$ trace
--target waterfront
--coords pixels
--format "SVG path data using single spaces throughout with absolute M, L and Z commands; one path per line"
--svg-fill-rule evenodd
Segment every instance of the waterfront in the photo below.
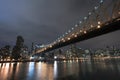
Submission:
M 20 62 L 4 63 L 0 63 L 0 80 L 119 80 L 120 78 L 120 59 L 105 59 L 107 60 L 103 60 L 91 61 L 90 60 L 84 61 L 85 60 L 81 61 L 76 60 L 62 61 L 44 62 Z

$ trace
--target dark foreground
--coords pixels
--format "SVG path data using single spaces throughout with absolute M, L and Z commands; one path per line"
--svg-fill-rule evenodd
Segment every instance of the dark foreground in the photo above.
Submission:
M 18 62 L 4 63 L 0 63 L 0 80 L 120 80 L 120 59 L 108 59 L 110 60 L 105 60 L 89 61 L 91 60 L 83 61 L 76 61 L 78 60 L 72 61 L 73 60 L 65 61 L 61 61 L 43 62 Z

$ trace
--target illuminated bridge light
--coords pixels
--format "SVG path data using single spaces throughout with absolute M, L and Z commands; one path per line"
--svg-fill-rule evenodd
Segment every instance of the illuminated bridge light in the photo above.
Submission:
M 77 35 L 73 36 L 76 37 L 77 37 Z
M 56 44 L 56 42 L 53 43 Z
M 98 25 L 97 28 L 100 28 L 100 25 Z
M 45 50 L 47 49 L 46 47 Z
M 62 38 L 62 42 L 64 39 L 65 38 Z
M 98 20 L 98 24 L 101 24 L 100 20 L 99 22 Z
M 88 17 L 84 17 L 85 21 L 87 18 Z
M 73 27 L 72 30 L 74 29 Z
M 80 25 L 82 22 L 83 21 L 79 21 Z
M 90 15 L 91 15 L 91 12 L 87 13 Z
M 94 9 L 97 10 L 98 8 L 99 7 L 95 6 Z
M 50 48 L 52 48 L 52 45 L 50 45 Z
M 57 41 L 60 42 L 60 40 Z
M 74 36 L 74 33 L 71 35 Z
M 68 32 L 70 33 L 72 31 L 69 30 Z
M 75 26 L 76 27 L 78 27 L 77 23 Z
M 68 38 L 69 41 L 71 38 Z
M 88 32 L 84 31 L 85 34 Z
M 62 41 L 65 42 L 65 40 Z
M 82 32 L 82 30 L 79 31 Z

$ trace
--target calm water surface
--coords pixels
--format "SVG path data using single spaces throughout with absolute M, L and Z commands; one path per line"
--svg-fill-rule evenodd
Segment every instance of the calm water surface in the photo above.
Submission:
M 12 63 L 0 63 L 0 80 L 120 80 L 120 60 L 108 60 L 104 61 L 102 60 L 100 61 L 63 61 L 45 62 L 28 62 L 22 63 L 24 62 Z

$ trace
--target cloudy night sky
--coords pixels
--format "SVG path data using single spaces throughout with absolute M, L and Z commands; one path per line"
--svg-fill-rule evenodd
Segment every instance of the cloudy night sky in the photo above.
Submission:
M 47 44 L 52 42 L 60 36 L 70 29 L 78 22 L 83 19 L 83 17 L 87 15 L 89 11 L 90 11 L 98 4 L 100 0 L 0 0 L 0 47 L 4 46 L 6 44 L 15 45 L 16 37 L 19 35 L 23 36 L 26 45 L 30 46 L 32 42 L 35 42 L 37 44 Z M 91 47 L 94 48 L 98 47 L 102 47 L 106 45 L 119 45 L 120 40 L 119 33 L 120 35 L 120 31 L 116 31 L 111 33 L 94 38 L 90 39 L 85 41 L 79 42 L 80 47 L 87 48 Z

